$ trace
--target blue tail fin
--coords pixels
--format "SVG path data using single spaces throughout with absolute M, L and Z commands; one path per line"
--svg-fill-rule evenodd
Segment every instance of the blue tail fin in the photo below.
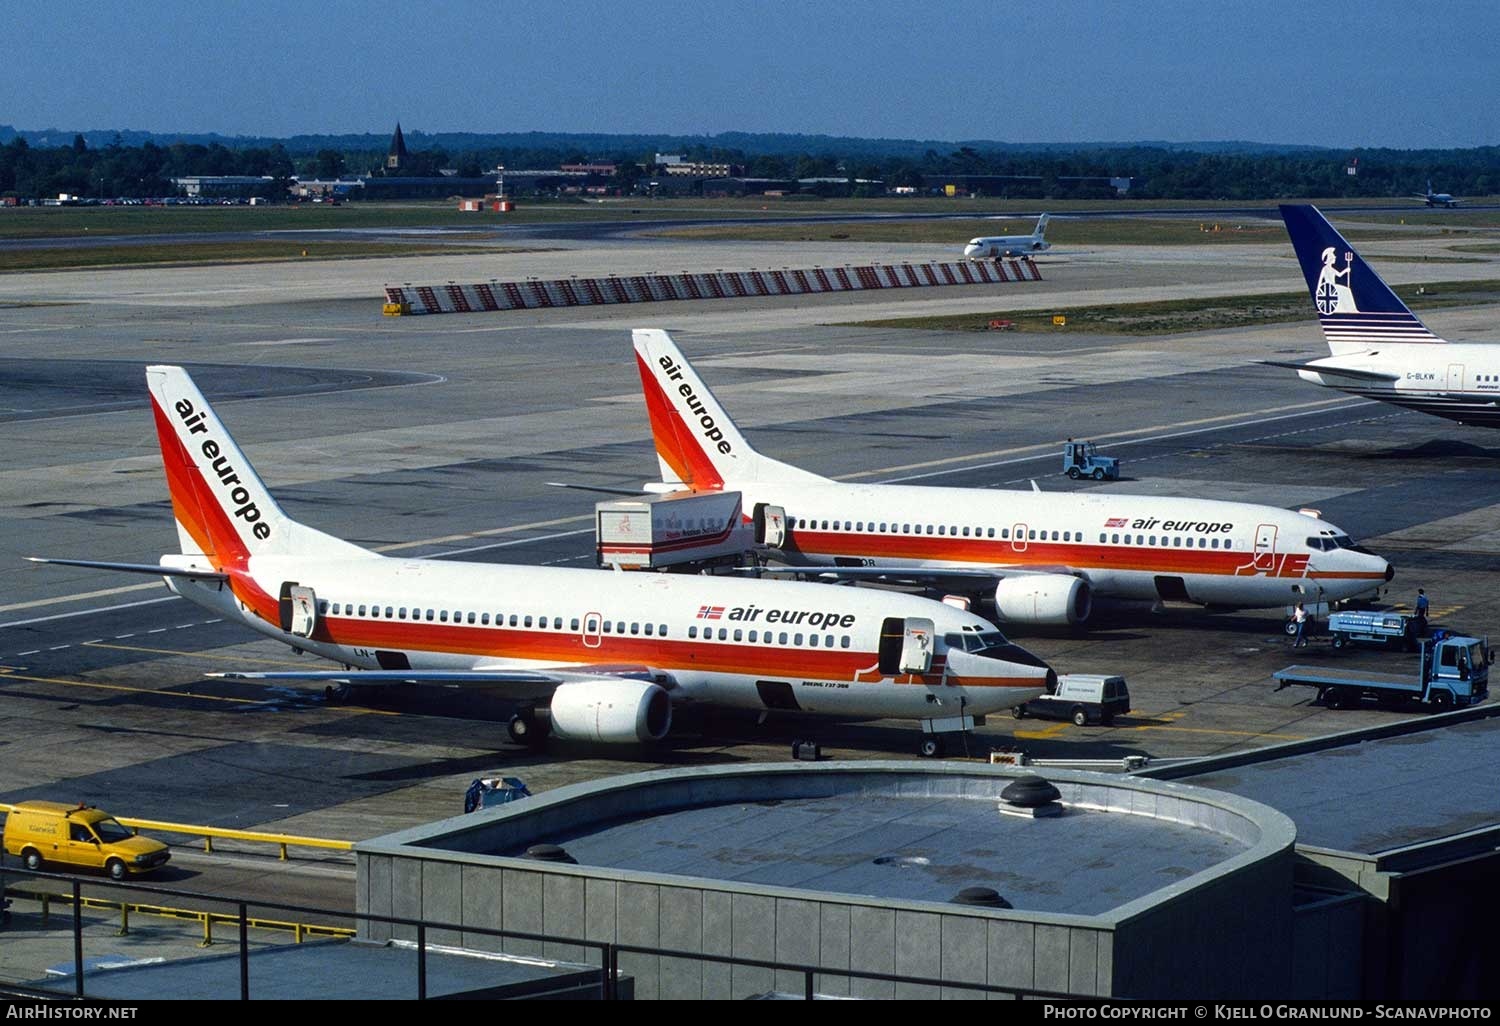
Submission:
M 1281 205 L 1280 210 L 1331 351 L 1336 355 L 1393 343 L 1433 343 L 1445 341 L 1431 333 L 1313 205 Z

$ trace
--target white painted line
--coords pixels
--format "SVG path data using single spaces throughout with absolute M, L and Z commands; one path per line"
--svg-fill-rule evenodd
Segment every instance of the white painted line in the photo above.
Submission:
M 511 540 L 438 553 L 429 558 L 443 558 L 492 549 L 496 549 L 531 543 L 592 533 L 591 528 L 572 531 L 558 532 L 551 534 Z
M 84 610 L 38 618 L 0 623 L 0 629 L 17 627 L 40 623 L 91 615 L 159 603 L 179 600 L 180 596 L 170 595 L 159 598 L 130 603 Z M 119 637 L 128 637 L 132 635 L 123 635 Z
M 6 605 L 0 605 L 0 613 L 35 607 L 89 599 L 163 587 L 162 582 L 158 580 L 150 583 L 119 587 L 69 595 Z
M 1355 409 L 1362 406 L 1378 405 L 1377 401 L 1369 400 L 1342 405 L 1235 422 L 1221 423 L 1174 432 L 1130 438 L 1115 438 L 1121 444 L 1137 444 L 1168 440 L 1225 429 L 1246 427 L 1316 414 Z M 952 466 L 943 470 L 883 480 L 877 483 L 892 484 L 957 473 L 1034 461 L 1040 458 L 1052 458 L 1045 453 L 965 466 Z

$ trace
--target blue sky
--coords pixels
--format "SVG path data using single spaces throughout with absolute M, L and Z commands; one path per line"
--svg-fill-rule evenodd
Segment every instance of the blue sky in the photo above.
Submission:
M 357 3 L 347 0 L 241 3 L 121 0 L 68 7 L 11 0 L 0 45 L 0 122 L 27 129 L 127 129 L 277 136 L 302 133 L 387 132 L 398 119 L 407 131 L 532 131 L 691 134 L 746 131 L 946 140 L 989 139 L 1018 142 L 1242 140 L 1351 147 L 1444 148 L 1500 144 L 1500 1 L 1464 0 L 1431 4 L 1369 0 L 1363 3 L 1054 0 L 1026 4 L 932 0 L 921 3 L 645 0 L 633 3 L 556 0 L 532 3 Z

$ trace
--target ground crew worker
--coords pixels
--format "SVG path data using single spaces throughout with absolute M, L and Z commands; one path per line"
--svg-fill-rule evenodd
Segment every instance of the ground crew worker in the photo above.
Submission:
M 1298 602 L 1294 611 L 1293 616 L 1296 631 L 1295 636 L 1294 647 L 1303 647 L 1308 644 L 1304 635 L 1307 615 L 1303 603 Z
M 1417 623 L 1417 635 L 1424 638 L 1427 634 L 1429 602 L 1424 589 L 1419 587 L 1415 604 L 1415 616 Z

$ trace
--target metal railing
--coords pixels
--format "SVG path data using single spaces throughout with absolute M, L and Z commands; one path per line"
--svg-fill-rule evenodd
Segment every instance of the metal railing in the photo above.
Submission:
M 792 974 L 801 977 L 801 998 L 816 998 L 818 977 L 1003 995 L 1017 1000 L 1034 998 L 1063 1000 L 1094 996 L 966 981 L 682 950 L 656 946 L 608 942 L 558 935 L 338 910 L 261 900 L 251 901 L 147 885 L 89 881 L 40 872 L 7 868 L 4 872 L 21 877 L 56 880 L 69 884 L 68 895 L 55 895 L 53 900 L 68 900 L 71 905 L 73 988 L 72 995 L 15 981 L 0 981 L 0 992 L 29 997 L 91 999 L 86 988 L 83 909 L 100 899 L 84 895 L 83 886 L 122 889 L 179 899 L 230 905 L 237 911 L 210 913 L 215 921 L 236 928 L 239 969 L 238 997 L 250 1000 L 250 930 L 281 921 L 250 916 L 251 906 L 292 914 L 294 922 L 311 916 L 414 929 L 415 933 L 416 970 L 412 985 L 417 1000 L 428 998 L 429 933 L 438 932 L 571 947 L 590 952 L 592 965 L 598 965 L 598 996 L 606 1001 L 621 999 L 621 955 L 635 954 Z M 112 903 L 141 908 L 139 903 Z M 312 927 L 332 931 L 335 927 Z M 18 895 L 29 892 L 9 890 Z
M 355 842 L 337 839 L 319 838 L 259 831 L 252 831 L 122 817 L 115 819 L 122 825 L 137 832 L 143 829 L 203 839 L 205 853 L 213 853 L 213 839 L 236 840 L 277 845 L 279 849 L 280 861 L 289 861 L 288 847 L 296 846 L 341 851 L 352 851 Z M 16 806 L 0 802 L 0 811 L 8 815 Z

